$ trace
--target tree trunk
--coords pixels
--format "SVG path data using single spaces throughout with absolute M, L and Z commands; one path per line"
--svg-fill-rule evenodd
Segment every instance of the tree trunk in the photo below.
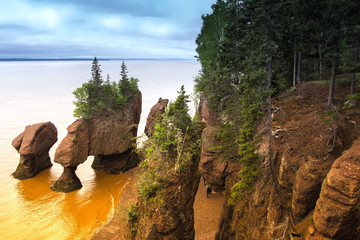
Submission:
M 351 87 L 350 94 L 353 95 L 354 95 L 354 88 L 356 76 L 356 74 L 354 71 L 352 74 Z
M 354 93 L 354 89 L 356 77 L 356 73 L 354 71 L 352 74 L 351 89 L 351 95 L 355 94 Z M 359 48 L 357 47 L 356 49 L 354 61 L 355 65 L 356 65 L 358 58 Z
M 320 80 L 322 80 L 323 72 L 323 64 L 322 53 L 321 49 L 322 47 L 320 43 L 318 48 L 319 56 L 319 74 Z
M 335 108 L 334 107 L 334 95 L 335 83 L 336 71 L 337 63 L 336 56 L 334 56 L 332 60 L 331 78 L 329 93 L 327 107 L 331 109 Z
M 266 66 L 267 78 L 267 91 L 269 95 L 267 101 L 268 120 L 267 121 L 268 136 L 269 152 L 269 161 L 272 178 L 274 182 L 276 192 L 279 196 L 280 198 L 280 189 L 278 181 L 276 174 L 275 166 L 273 156 L 273 147 L 272 126 L 272 101 L 271 94 L 272 74 L 272 63 L 273 62 L 269 61 Z M 282 204 L 282 201 L 280 201 L 280 204 Z
M 297 56 L 296 51 L 294 51 L 294 55 L 293 66 L 293 87 L 296 88 L 296 62 Z
M 301 60 L 302 62 L 301 55 L 301 51 L 299 51 L 298 54 L 298 59 L 297 66 L 298 64 L 297 71 L 297 80 L 296 78 L 298 85 L 301 81 Z

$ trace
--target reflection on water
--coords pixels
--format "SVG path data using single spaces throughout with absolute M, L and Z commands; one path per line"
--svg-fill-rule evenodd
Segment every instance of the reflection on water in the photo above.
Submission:
M 90 237 L 94 231 L 103 223 L 108 221 L 112 214 L 114 209 L 114 203 L 119 201 L 119 197 L 128 181 L 127 173 L 118 175 L 110 175 L 104 172 L 91 170 L 91 158 L 83 164 L 79 166 L 77 173 L 83 184 L 83 188 L 67 194 L 51 191 L 49 187 L 51 183 L 55 181 L 61 173 L 61 167 L 54 166 L 42 172 L 34 178 L 20 181 L 14 179 L 17 194 L 10 198 L 7 203 L 8 208 L 5 214 L 0 215 L 0 233 L 1 239 L 85 239 Z M 0 194 L 5 194 L 3 190 Z M 7 192 L 11 192 L 10 188 Z

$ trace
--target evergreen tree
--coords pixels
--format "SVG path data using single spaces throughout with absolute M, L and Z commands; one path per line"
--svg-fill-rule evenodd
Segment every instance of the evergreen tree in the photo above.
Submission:
M 101 74 L 101 72 L 102 72 L 100 68 L 101 66 L 98 62 L 97 58 L 96 57 L 93 59 L 91 71 L 91 76 L 92 76 L 89 82 L 94 84 L 94 85 L 98 86 L 102 85 L 103 81 Z
M 179 129 L 184 133 L 186 132 L 191 123 L 191 119 L 188 113 L 189 109 L 188 104 L 189 100 L 189 95 L 187 95 L 183 84 L 180 89 L 180 91 L 178 91 L 179 95 L 174 103 L 170 103 L 168 112 L 168 116 L 171 122 L 173 123 L 175 127 Z
M 124 61 L 123 61 L 121 65 L 121 70 L 120 74 L 121 78 L 121 81 L 127 81 L 129 80 L 128 76 L 128 72 L 127 67 Z
M 102 78 L 100 65 L 96 57 L 95 57 L 92 63 L 91 72 L 91 77 L 87 83 L 82 84 L 82 87 L 76 89 L 73 93 L 76 99 L 74 103 L 76 107 L 74 111 L 74 117 L 81 117 L 85 119 L 89 119 L 99 115 L 111 113 L 125 106 L 128 101 L 138 90 L 138 85 L 137 87 L 138 79 L 132 78 L 128 79 L 126 66 L 123 62 L 121 72 L 122 78 L 119 84 L 110 81 L 110 77 L 108 74 L 105 83 Z
M 121 70 L 120 74 L 121 78 L 119 82 L 119 93 L 122 97 L 121 99 L 120 97 L 120 102 L 127 101 L 131 98 L 133 94 L 137 92 L 138 88 L 137 84 L 139 80 L 131 77 L 129 80 L 127 67 L 124 61 L 123 61 L 121 66 Z

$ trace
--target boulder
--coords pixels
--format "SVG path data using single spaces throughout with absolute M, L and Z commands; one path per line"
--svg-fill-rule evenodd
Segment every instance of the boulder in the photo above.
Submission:
M 21 180 L 33 177 L 42 171 L 52 166 L 50 159 L 49 152 L 50 149 L 54 144 L 57 140 L 57 130 L 53 123 L 49 122 L 45 122 L 43 123 L 39 123 L 27 126 L 23 132 L 12 141 L 13 147 L 19 152 L 20 156 L 20 161 L 15 172 L 12 175 L 16 178 Z
M 149 137 L 151 137 L 153 134 L 153 129 L 155 125 L 156 118 L 160 115 L 164 113 L 167 105 L 168 103 L 168 99 L 165 99 L 159 98 L 158 103 L 157 103 L 152 107 L 148 116 L 147 119 L 145 127 L 145 134 Z
M 93 168 L 99 170 L 104 170 L 109 173 L 113 174 L 117 174 L 136 166 L 138 162 L 137 154 L 132 151 L 134 142 L 133 138 L 137 136 L 137 128 L 140 120 L 142 96 L 140 90 L 130 99 L 128 105 L 121 109 L 111 114 L 96 117 L 86 121 L 82 119 L 76 121 L 67 128 L 68 132 L 67 136 L 61 142 L 56 151 L 54 161 L 62 165 L 65 168 L 63 174 L 57 182 L 52 185 L 52 190 L 67 192 L 80 188 L 81 184 L 75 173 L 76 167 L 87 159 L 88 156 L 94 156 Z

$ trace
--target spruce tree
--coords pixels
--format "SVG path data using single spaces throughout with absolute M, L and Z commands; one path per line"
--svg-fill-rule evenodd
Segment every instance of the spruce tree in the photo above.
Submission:
M 103 84 L 103 80 L 101 74 L 101 66 L 98 62 L 96 56 L 93 60 L 91 70 L 91 78 L 88 83 L 87 87 L 88 91 L 88 101 L 89 115 L 93 115 L 97 114 L 102 111 L 102 109 L 104 106 L 104 100 L 103 102 L 104 94 L 102 84 Z
M 119 84 L 110 81 L 110 77 L 108 74 L 106 81 L 103 81 L 100 65 L 96 57 L 95 57 L 92 63 L 91 72 L 91 77 L 87 83 L 82 84 L 82 87 L 76 89 L 73 93 L 76 99 L 74 103 L 76 107 L 74 111 L 74 117 L 81 117 L 85 119 L 89 119 L 97 116 L 111 113 L 125 106 L 129 99 L 139 90 L 137 85 L 138 79 L 130 78 L 130 81 L 127 75 L 127 69 L 124 61 L 121 68 L 121 79 Z
M 189 109 L 188 104 L 189 100 L 189 95 L 187 95 L 183 84 L 177 94 L 179 94 L 175 102 L 170 104 L 168 112 L 168 115 L 170 119 L 170 122 L 172 122 L 176 128 L 180 129 L 183 133 L 185 133 L 191 123 L 191 119 L 188 113 Z
M 119 83 L 119 90 L 120 102 L 125 102 L 130 98 L 132 94 L 131 93 L 130 84 L 128 76 L 128 72 L 127 67 L 124 61 L 123 60 L 121 67 L 120 77 L 121 76 Z

